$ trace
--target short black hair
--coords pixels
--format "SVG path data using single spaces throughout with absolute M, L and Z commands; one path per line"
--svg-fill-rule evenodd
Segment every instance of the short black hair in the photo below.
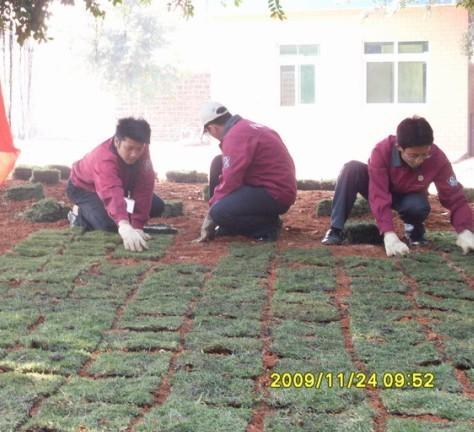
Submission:
M 419 147 L 433 144 L 434 141 L 432 128 L 426 119 L 418 116 L 413 116 L 413 117 L 404 119 L 397 127 L 397 141 L 399 146 L 404 149 L 410 147 Z
M 136 119 L 132 117 L 128 117 L 119 119 L 116 128 L 115 136 L 118 140 L 122 140 L 128 138 L 141 143 L 150 144 L 151 130 L 149 123 L 145 120 L 141 118 Z
M 206 127 L 211 124 L 222 125 L 224 125 L 227 121 L 229 119 L 232 117 L 232 114 L 228 112 L 226 112 L 226 113 L 207 123 L 205 126 Z

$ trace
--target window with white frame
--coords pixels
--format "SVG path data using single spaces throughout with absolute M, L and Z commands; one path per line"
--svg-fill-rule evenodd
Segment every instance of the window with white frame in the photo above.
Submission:
M 406 41 L 404 42 L 365 42 L 364 51 L 366 62 L 366 103 L 426 103 L 426 97 L 428 41 Z
M 302 44 L 298 45 L 280 45 L 280 106 L 293 106 L 301 104 L 314 104 L 316 97 L 316 64 L 319 53 L 319 45 L 311 44 Z

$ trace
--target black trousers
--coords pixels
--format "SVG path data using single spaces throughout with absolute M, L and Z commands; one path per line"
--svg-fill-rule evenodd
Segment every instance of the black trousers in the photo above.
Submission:
M 102 201 L 96 193 L 85 190 L 76 186 L 69 180 L 66 191 L 67 195 L 72 202 L 79 206 L 79 213 L 77 221 L 78 226 L 82 226 L 87 230 L 99 230 L 116 232 L 118 228 L 115 222 L 109 216 Z M 151 210 L 150 211 L 150 217 L 157 217 L 161 215 L 165 206 L 164 202 L 157 195 L 153 194 Z
M 243 185 L 213 205 L 210 210 L 211 217 L 216 224 L 224 228 L 230 234 L 239 234 L 258 237 L 264 235 L 273 230 L 279 228 L 279 215 L 287 212 L 289 207 L 280 204 L 262 187 Z M 219 184 L 219 178 L 222 172 L 222 157 L 219 155 L 214 158 L 211 164 L 209 180 L 209 192 L 211 197 L 213 196 L 215 187 Z
M 365 198 L 368 199 L 369 176 L 367 164 L 357 161 L 350 161 L 344 165 L 337 179 L 331 214 L 331 227 L 341 229 L 343 229 L 346 221 L 349 216 L 355 201 L 358 192 Z M 392 194 L 392 208 L 398 212 L 404 223 L 414 225 L 416 229 L 421 229 L 422 224 L 428 216 L 431 210 L 426 194 L 422 193 L 411 193 L 409 194 Z

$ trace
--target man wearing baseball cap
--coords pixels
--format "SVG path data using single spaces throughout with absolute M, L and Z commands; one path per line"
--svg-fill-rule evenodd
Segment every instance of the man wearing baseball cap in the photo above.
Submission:
M 205 133 L 209 134 L 220 142 L 221 154 L 212 161 L 210 173 L 210 198 L 209 202 L 210 208 L 201 228 L 201 235 L 197 241 L 208 241 L 216 235 L 244 235 L 260 240 L 276 240 L 280 226 L 279 216 L 287 211 L 296 200 L 296 183 L 294 162 L 280 136 L 272 129 L 230 113 L 225 106 L 217 102 L 209 101 L 201 109 L 201 119 Z

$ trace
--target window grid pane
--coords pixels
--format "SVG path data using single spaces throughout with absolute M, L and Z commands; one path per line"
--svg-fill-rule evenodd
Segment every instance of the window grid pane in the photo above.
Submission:
M 394 76 L 393 78 L 394 71 L 393 62 L 367 62 L 367 103 L 393 103 L 394 99 L 393 91 L 394 83 Z
M 394 52 L 394 43 L 392 42 L 368 42 L 364 44 L 364 50 L 365 54 L 390 54 Z
M 400 62 L 398 65 L 398 103 L 426 103 L 426 62 Z
M 398 45 L 398 52 L 401 53 L 421 53 L 428 52 L 428 42 L 426 41 L 419 41 L 417 42 L 399 42 Z
M 297 45 L 280 45 L 280 55 L 296 55 L 297 53 Z
M 315 56 L 319 55 L 319 46 L 317 45 L 299 45 L 298 48 L 298 54 L 304 56 Z
M 295 105 L 295 91 L 296 83 L 295 70 L 295 66 L 288 65 L 286 66 L 280 66 L 280 106 L 291 106 Z
M 310 104 L 315 102 L 315 65 L 300 65 L 300 103 L 305 104 Z

